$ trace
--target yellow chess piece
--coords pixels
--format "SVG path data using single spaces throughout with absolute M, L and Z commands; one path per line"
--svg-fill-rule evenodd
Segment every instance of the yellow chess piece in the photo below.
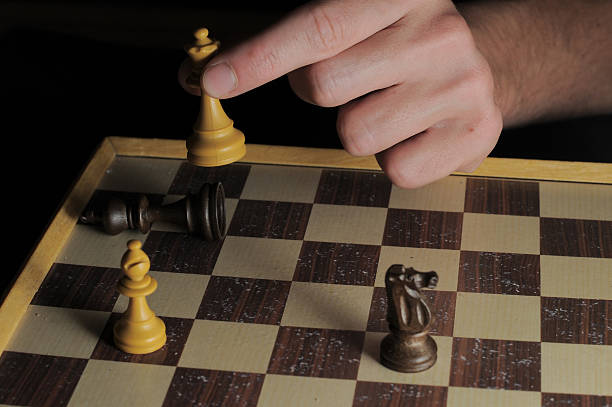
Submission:
M 219 42 L 208 39 L 208 29 L 202 28 L 193 33 L 197 41 L 193 44 L 185 48 L 193 63 L 193 69 L 186 82 L 190 86 L 200 88 L 201 92 L 201 103 L 199 115 L 193 129 L 193 134 L 187 139 L 188 161 L 196 165 L 208 167 L 225 165 L 237 161 L 245 155 L 246 150 L 244 133 L 233 127 L 233 121 L 225 113 L 219 100 L 206 94 L 201 87 L 200 77 L 204 66 L 219 46 Z
M 141 250 L 142 244 L 139 240 L 132 240 L 127 243 L 128 249 L 121 259 L 121 267 L 125 275 L 119 282 L 117 286 L 120 293 L 129 297 L 129 303 L 126 311 L 114 326 L 114 341 L 117 347 L 125 352 L 133 354 L 144 354 L 153 352 L 161 348 L 166 342 L 166 330 L 164 322 L 154 314 L 147 304 L 146 297 L 154 292 L 157 287 L 157 281 L 147 274 L 150 267 L 150 260 L 143 250 Z

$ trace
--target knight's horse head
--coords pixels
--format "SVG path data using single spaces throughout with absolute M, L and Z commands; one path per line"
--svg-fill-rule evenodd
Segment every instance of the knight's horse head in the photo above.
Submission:
M 422 272 L 418 271 L 411 267 L 406 270 L 406 272 L 410 280 L 412 280 L 417 288 L 427 288 L 432 289 L 436 287 L 439 279 L 438 274 L 434 271 Z

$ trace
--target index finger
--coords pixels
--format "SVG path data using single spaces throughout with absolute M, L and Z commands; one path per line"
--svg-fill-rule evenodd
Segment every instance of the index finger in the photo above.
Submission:
M 206 65 L 202 78 L 202 86 L 209 95 L 219 98 L 236 96 L 270 81 L 296 69 L 328 58 L 335 55 L 395 22 L 407 13 L 411 1 L 383 0 L 327 0 L 308 4 L 296 10 L 282 20 L 261 33 L 232 49 L 218 54 Z

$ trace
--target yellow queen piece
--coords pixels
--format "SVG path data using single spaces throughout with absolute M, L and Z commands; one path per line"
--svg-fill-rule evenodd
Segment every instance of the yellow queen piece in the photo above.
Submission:
M 144 354 L 153 352 L 161 348 L 166 342 L 166 330 L 164 322 L 154 314 L 147 304 L 146 297 L 154 292 L 157 288 L 157 281 L 147 274 L 150 267 L 150 261 L 145 252 L 141 250 L 142 244 L 139 240 L 132 240 L 127 243 L 128 249 L 123 256 L 121 262 L 121 267 L 125 275 L 119 282 L 117 286 L 120 293 L 129 297 L 129 303 L 126 311 L 114 326 L 114 341 L 117 347 L 125 352 L 133 354 Z
M 191 73 L 186 82 L 189 86 L 199 88 L 201 92 L 201 105 L 199 115 L 193 129 L 193 134 L 187 139 L 188 161 L 195 165 L 208 167 L 226 165 L 238 160 L 244 156 L 246 152 L 245 139 L 244 134 L 239 130 L 233 127 L 233 121 L 225 113 L 219 100 L 206 94 L 201 87 L 200 79 L 203 67 L 218 48 L 219 42 L 208 39 L 208 29 L 202 28 L 194 33 L 196 42 L 186 47 L 187 52 L 192 60 L 193 68 Z

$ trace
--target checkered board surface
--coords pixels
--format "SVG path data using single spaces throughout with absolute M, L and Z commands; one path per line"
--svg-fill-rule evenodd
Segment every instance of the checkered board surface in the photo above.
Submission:
M 156 224 L 147 236 L 131 231 L 108 237 L 94 227 L 78 224 L 32 301 L 17 330 L 0 359 L 0 404 L 39 406 L 338 406 L 612 406 L 612 186 L 477 178 L 454 176 L 414 191 L 396 189 L 381 172 L 265 165 L 234 164 L 223 168 L 196 168 L 181 160 L 117 157 L 97 190 L 143 192 L 169 203 L 206 182 L 223 181 L 227 195 L 228 235 L 222 242 L 205 242 L 169 224 Z M 424 290 L 435 317 L 432 333 L 438 347 L 438 361 L 429 371 L 406 375 L 386 369 L 378 363 L 379 343 L 387 332 L 384 272 L 396 262 L 424 271 L 436 270 L 441 278 L 436 290 Z M 123 353 L 112 345 L 112 326 L 128 303 L 114 288 L 121 276 L 119 262 L 129 239 L 140 238 L 151 260 L 151 275 L 159 281 L 158 291 L 149 297 L 150 307 L 166 322 L 168 343 L 154 354 L 136 356 Z

